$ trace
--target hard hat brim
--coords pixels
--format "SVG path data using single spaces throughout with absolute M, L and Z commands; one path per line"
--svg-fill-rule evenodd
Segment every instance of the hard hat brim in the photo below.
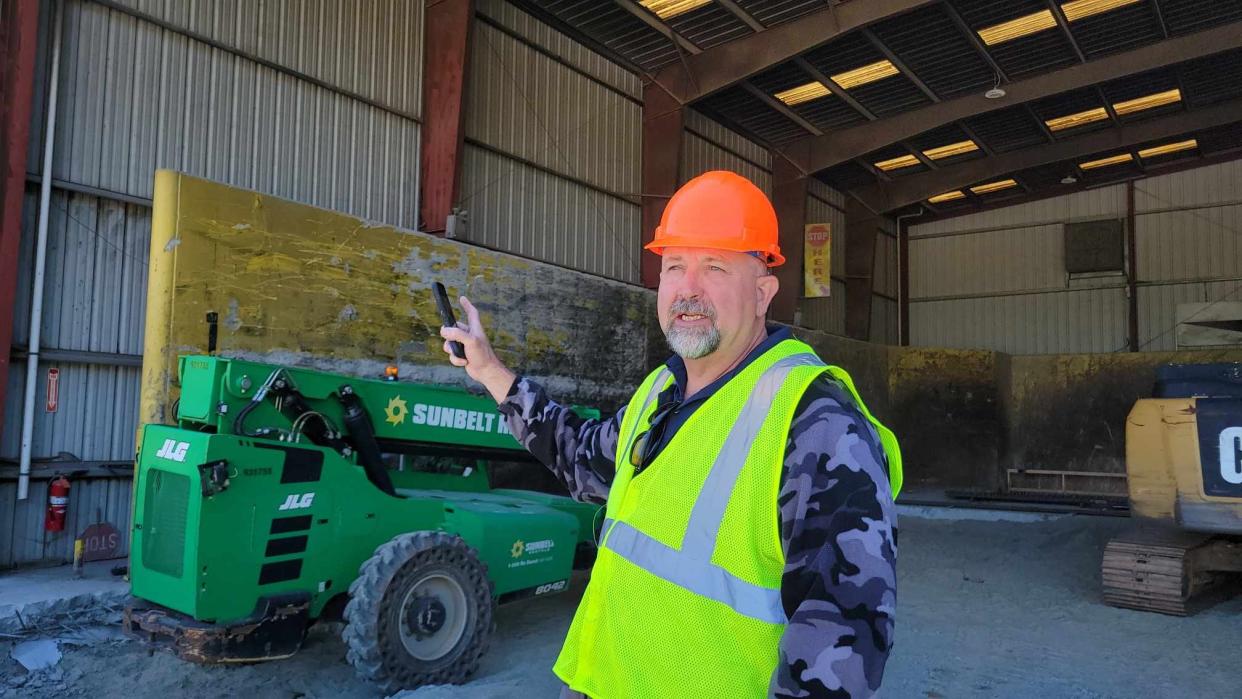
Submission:
M 772 268 L 784 264 L 785 258 L 778 249 L 756 250 L 748 248 L 743 249 L 744 246 L 731 246 L 719 244 L 704 244 L 701 238 L 663 236 L 657 240 L 647 244 L 643 248 L 661 256 L 665 248 L 672 247 L 680 247 L 706 249 L 726 250 L 743 253 L 759 252 L 764 254 L 767 258 L 767 267 Z

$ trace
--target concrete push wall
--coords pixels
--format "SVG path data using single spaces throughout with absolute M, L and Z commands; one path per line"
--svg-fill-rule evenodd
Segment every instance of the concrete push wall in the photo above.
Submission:
M 207 313 L 219 316 L 218 352 L 224 355 L 380 377 L 386 364 L 397 363 L 404 378 L 438 384 L 468 384 L 464 372 L 446 363 L 438 333 L 440 324 L 429 290 L 434 281 L 444 282 L 453 297 L 464 292 L 476 301 L 499 356 L 509 364 L 541 380 L 564 399 L 606 407 L 619 405 L 646 371 L 655 297 L 647 290 L 558 267 L 431 236 L 169 171 L 156 174 L 141 416 L 144 423 L 169 421 L 177 355 L 207 351 Z

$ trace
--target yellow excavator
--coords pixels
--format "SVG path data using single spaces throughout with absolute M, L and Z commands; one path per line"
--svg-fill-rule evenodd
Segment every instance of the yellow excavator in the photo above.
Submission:
M 1102 564 L 1103 597 L 1110 605 L 1183 616 L 1192 613 L 1232 591 L 1242 569 L 1242 363 L 1199 365 L 1169 365 L 1158 369 L 1155 398 L 1138 400 L 1129 414 L 1126 429 L 1126 454 L 1129 498 L 1135 526 L 1106 544 Z

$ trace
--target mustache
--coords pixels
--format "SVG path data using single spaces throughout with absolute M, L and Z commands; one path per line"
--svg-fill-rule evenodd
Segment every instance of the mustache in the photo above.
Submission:
M 680 314 L 700 314 L 714 320 L 715 316 L 714 307 L 702 301 L 693 299 L 680 299 L 671 304 L 669 310 L 670 317 Z

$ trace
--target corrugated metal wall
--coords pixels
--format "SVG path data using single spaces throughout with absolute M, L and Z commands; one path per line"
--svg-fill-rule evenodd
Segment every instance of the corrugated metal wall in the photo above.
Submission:
M 346 90 L 357 87 L 400 105 L 390 111 L 127 14 L 86 0 L 66 1 L 54 173 L 55 179 L 149 199 L 155 168 L 169 168 L 401 226 L 415 227 L 419 132 L 416 115 L 419 81 L 393 66 L 405 60 L 417 63 L 407 36 L 392 55 L 365 59 L 367 70 L 356 69 L 361 58 L 340 47 L 321 46 L 330 32 L 316 41 L 269 16 L 259 44 L 268 53 L 317 62 L 316 73 L 345 76 Z M 252 43 L 250 38 L 231 36 L 228 28 L 243 23 L 236 7 L 225 12 L 223 3 L 205 3 L 215 20 L 197 29 L 226 45 Z M 393 0 L 383 9 L 408 19 L 406 4 Z M 42 114 L 36 114 L 31 134 L 42 134 Z M 402 85 L 382 84 L 381 75 L 405 79 Z M 358 84 L 359 76 L 374 67 L 370 84 Z M 288 3 L 289 12 L 305 11 L 307 3 Z M 169 8 L 186 8 L 190 4 L 168 3 Z M 370 21 L 371 13 L 363 12 L 359 21 Z M 30 159 L 36 173 L 41 158 Z M 408 27 L 418 36 L 416 20 Z
M 48 350 L 70 350 L 90 354 L 141 355 L 150 226 L 149 208 L 83 194 L 54 190 L 50 205 L 45 295 L 41 345 Z M 50 457 L 64 451 L 86 460 L 129 460 L 133 455 L 140 377 L 139 367 L 110 364 L 67 364 L 45 360 L 46 367 L 59 369 L 60 402 L 56 412 L 48 413 L 39 401 L 33 437 L 34 457 Z M 25 347 L 29 338 L 29 298 L 31 291 L 38 192 L 30 190 L 23 209 L 23 236 L 20 246 L 14 345 Z M 27 362 L 18 359 L 10 368 L 5 398 L 5 428 L 0 439 L 0 458 L 16 458 L 20 448 L 20 420 Z M 39 371 L 39 396 L 46 391 L 47 371 Z
M 1242 301 L 1242 161 L 1233 161 L 1203 168 L 1152 178 L 1136 183 L 1135 192 L 1137 259 L 1140 281 L 1140 344 L 1149 350 L 1170 350 L 1176 347 L 1176 306 L 1180 303 L 1227 301 Z
M 1127 349 L 1128 304 L 1123 274 L 1071 279 L 1064 271 L 1063 224 L 1068 221 L 1126 217 L 1124 184 L 911 227 L 910 251 L 911 335 L 912 344 L 988 348 L 1014 353 L 1107 352 Z M 1160 351 L 1176 349 L 1176 304 L 1242 299 L 1242 162 L 1234 161 L 1140 180 L 1135 183 L 1135 217 L 1140 349 Z
M 887 218 L 883 221 L 882 234 L 877 236 L 873 277 L 872 319 L 870 340 L 877 343 L 896 344 L 900 343 L 898 302 L 899 296 L 899 284 L 897 224 L 894 219 Z
M 17 482 L 0 480 L 0 521 L 7 527 L 0 535 L 0 567 L 42 561 L 72 561 L 74 536 L 83 532 L 86 527 L 98 521 L 110 522 L 118 529 L 120 536 L 118 552 L 127 553 L 130 539 L 129 523 L 131 512 L 131 479 L 127 477 L 78 479 L 72 481 L 64 531 L 57 533 L 45 533 L 43 520 L 47 501 L 48 480 L 31 481 L 28 501 L 17 502 Z
M 842 194 L 815 180 L 809 182 L 806 215 L 808 223 L 828 223 L 831 227 L 830 253 L 831 293 L 827 298 L 804 298 L 799 303 L 802 325 L 841 335 L 845 335 L 845 228 L 844 203 Z
M 526 166 L 508 157 L 468 144 L 464 154 L 462 182 L 462 206 L 469 211 L 466 239 L 477 244 L 636 284 L 638 276 L 641 224 L 639 207 L 628 200 L 608 195 L 539 169 Z
M 767 194 L 771 196 L 771 155 L 767 149 L 749 140 L 692 109 L 686 109 L 685 130 L 683 137 L 680 178 L 683 183 L 704 172 L 717 169 L 731 170 L 746 177 Z
M 831 294 L 828 298 L 804 299 L 800 302 L 801 322 L 806 326 L 838 334 L 845 334 L 845 263 L 846 229 L 843 194 L 813 179 L 810 183 L 807 205 L 807 219 L 809 223 L 830 223 L 832 232 L 831 249 Z M 898 248 L 896 236 L 896 222 L 891 219 L 884 219 L 882 234 L 876 237 L 870 341 L 878 343 L 897 344 L 899 340 L 898 325 Z
M 637 77 L 596 57 L 580 45 L 501 1 L 479 3 L 482 17 L 475 22 L 465 121 L 467 142 L 458 206 L 468 213 L 465 239 L 482 245 L 633 283 L 638 282 L 641 221 L 638 194 L 641 158 L 641 85 Z
M 42 339 L 46 367 L 60 369 L 60 401 L 56 413 L 36 410 L 34 457 L 44 460 L 64 451 L 87 462 L 132 460 L 137 413 L 150 220 L 148 203 L 156 168 L 170 168 L 405 227 L 416 225 L 417 209 L 422 3 L 380 0 L 355 6 L 330 0 L 289 0 L 285 2 L 123 0 L 114 8 L 92 0 L 65 0 Z M 15 482 L 0 481 L 0 567 L 72 557 L 72 535 L 42 541 L 46 480 L 35 479 L 27 502 L 15 502 Z M 99 511 L 127 535 L 130 480 L 85 478 L 74 482 L 69 531 L 79 531 Z M 24 212 L 14 343 L 21 349 L 28 342 L 37 185 L 30 183 Z M 51 3 L 44 3 L 28 169 L 40 175 L 47 93 Z M 0 460 L 17 460 L 25 361 L 18 359 L 9 372 Z M 40 394 L 45 390 L 47 371 L 39 369 Z

